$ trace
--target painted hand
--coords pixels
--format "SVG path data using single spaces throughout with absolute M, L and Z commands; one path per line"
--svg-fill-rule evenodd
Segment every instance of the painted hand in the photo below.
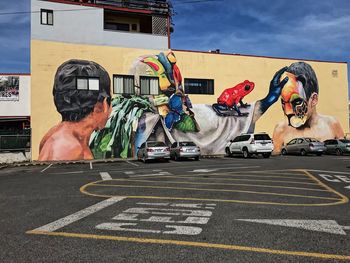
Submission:
M 280 79 L 282 75 L 285 71 L 286 71 L 288 67 L 285 67 L 276 72 L 270 83 L 269 92 L 266 97 L 262 100 L 261 101 L 261 113 L 265 112 L 271 105 L 277 101 L 281 93 L 283 87 L 288 81 L 288 77 L 284 78 L 281 82 Z

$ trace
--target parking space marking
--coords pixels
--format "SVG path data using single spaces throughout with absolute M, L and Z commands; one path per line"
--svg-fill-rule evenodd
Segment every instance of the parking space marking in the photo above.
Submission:
M 41 169 L 41 173 L 45 171 L 50 168 L 53 164 L 48 165 L 46 168 L 45 167 L 42 171 Z
M 285 194 L 269 192 L 248 191 L 244 190 L 213 189 L 207 188 L 202 188 L 178 187 L 156 186 L 134 185 L 128 185 L 108 184 L 104 184 L 98 183 L 100 184 L 93 184 L 89 186 L 93 186 L 111 187 L 130 188 L 141 188 L 160 189 L 164 189 L 183 190 L 198 191 L 219 192 L 231 192 L 246 193 L 251 194 L 268 195 L 281 196 L 296 197 L 300 197 L 314 199 L 332 200 L 341 201 L 341 199 L 337 198 L 325 197 L 315 196 L 305 195 L 289 194 Z
M 90 162 L 90 170 L 94 169 L 93 168 L 92 162 Z
M 62 232 L 52 232 L 33 230 L 26 233 L 28 234 L 43 235 L 54 236 L 58 236 L 74 238 L 90 239 L 101 240 L 105 240 L 120 241 L 138 243 L 148 244 L 171 245 L 184 246 L 205 248 L 218 249 L 237 251 L 251 252 L 260 253 L 273 254 L 283 256 L 297 256 L 315 258 L 333 260 L 350 260 L 350 256 L 348 255 L 330 254 L 314 252 L 293 251 L 287 250 L 283 250 L 264 248 L 257 247 L 236 245 L 232 245 L 213 243 L 196 242 L 176 240 L 156 239 L 144 238 L 140 238 L 117 236 L 102 235 L 90 234 L 72 233 Z
M 103 181 L 108 180 L 112 180 L 112 178 L 108 172 L 100 172 L 100 175 Z
M 166 178 L 188 178 L 202 180 L 208 180 L 217 179 L 227 181 L 246 181 L 259 182 L 278 183 L 298 184 L 305 185 L 320 185 L 317 183 L 301 182 L 277 180 L 271 180 L 251 179 L 240 179 L 226 178 L 222 178 L 216 177 L 216 175 L 220 176 L 224 176 L 221 174 L 204 174 L 207 176 L 215 175 L 215 178 L 203 178 L 195 176 L 176 175 L 174 176 L 166 176 Z M 154 178 L 158 177 L 158 175 L 154 175 L 153 179 Z
M 86 208 L 79 211 L 75 213 L 65 217 L 57 220 L 53 222 L 35 229 L 31 231 L 35 231 L 40 232 L 42 231 L 47 232 L 52 232 L 64 227 L 70 224 L 95 213 L 100 210 L 101 210 L 118 202 L 125 199 L 127 197 L 112 197 L 110 198 L 105 200 Z
M 328 190 L 311 188 L 297 187 L 291 187 L 275 185 L 274 186 L 270 185 L 266 185 L 246 184 L 242 184 L 222 183 L 206 183 L 202 182 L 198 183 L 199 182 L 179 181 L 163 181 L 165 182 L 146 180 L 140 180 L 120 179 L 113 179 L 113 181 L 119 181 L 124 182 L 122 181 L 137 182 L 148 182 L 153 183 L 158 182 L 156 183 L 172 184 L 176 184 L 197 185 L 211 185 L 226 186 L 230 185 L 231 186 L 247 186 L 256 187 L 271 188 L 286 189 L 303 190 L 310 191 L 327 192 L 331 192 Z M 185 177 L 171 176 L 167 176 L 167 178 L 187 178 Z M 198 179 L 207 180 L 211 178 L 195 178 Z M 95 184 L 99 186 L 103 184 Z M 142 176 L 138 176 L 136 177 L 140 177 Z
M 139 165 L 129 161 L 126 161 L 127 163 L 134 166 L 139 167 Z
M 329 187 L 316 178 L 305 170 L 297 169 L 295 170 L 289 170 L 290 173 L 303 174 L 313 183 L 303 181 L 302 182 L 278 180 L 240 179 L 229 177 L 232 175 L 226 175 L 230 178 L 221 178 L 217 177 L 209 178 L 199 178 L 196 176 L 156 176 L 145 179 L 119 179 L 105 183 L 107 181 L 100 181 L 92 182 L 81 187 L 80 191 L 84 194 L 92 196 L 109 198 L 108 197 L 114 196 L 113 191 L 118 191 L 113 189 L 125 189 L 129 188 L 140 189 L 159 189 L 159 191 L 174 190 L 165 196 L 155 195 L 153 190 L 150 195 L 139 195 L 131 194 L 127 197 L 134 198 L 161 199 L 174 200 L 208 201 L 219 202 L 227 202 L 253 204 L 282 205 L 283 206 L 326 206 L 343 204 L 349 201 L 347 197 Z M 180 185 L 186 184 L 191 185 L 201 185 L 236 186 L 270 188 L 280 189 L 281 191 L 285 190 L 290 192 L 278 192 L 257 191 L 249 189 L 245 190 L 225 188 L 223 189 L 219 188 L 183 187 L 177 187 L 176 184 Z M 212 180 L 247 181 L 247 183 L 237 184 L 233 183 L 223 184 L 215 182 L 216 183 L 188 182 L 185 180 L 178 181 L 174 180 L 168 181 L 160 181 L 152 180 L 159 178 L 174 178 L 204 180 Z M 240 195 L 238 199 L 236 194 L 226 199 L 213 196 L 213 198 L 209 198 L 204 194 L 209 192 L 214 193 L 238 193 L 247 194 L 246 196 Z M 192 193 L 198 192 L 199 196 L 189 198 L 182 193 L 183 197 L 177 195 L 177 191 L 189 191 Z M 301 194 L 289 191 L 311 191 L 322 193 L 329 193 L 329 196 L 311 195 L 301 192 Z M 109 188 L 112 190 L 103 190 L 99 193 L 94 191 L 95 187 Z M 264 196 L 268 199 L 262 200 L 253 196 Z M 311 200 L 324 200 L 324 202 L 315 202 Z M 164 186 L 164 184 L 175 184 L 174 186 Z M 290 200 L 287 198 L 298 198 L 300 199 Z M 258 184 L 255 182 L 262 182 L 267 184 Z M 114 182 L 125 182 L 126 184 Z M 279 183 L 275 186 L 273 183 Z M 286 185 L 280 185 L 281 182 Z M 294 184 L 300 184 L 300 187 Z M 252 197 L 257 200 L 251 200 Z M 256 183 L 248 183 L 251 181 Z M 154 185 L 146 185 L 150 183 Z M 283 197 L 284 199 L 276 198 Z M 212 174 L 205 174 L 209 176 Z M 135 183 L 136 185 L 130 184 Z

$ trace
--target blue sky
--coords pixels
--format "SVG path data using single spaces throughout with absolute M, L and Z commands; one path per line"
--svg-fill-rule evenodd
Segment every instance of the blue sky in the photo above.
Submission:
M 173 19 L 175 31 L 172 35 L 172 47 L 176 49 L 184 49 L 205 51 L 219 49 L 223 52 L 230 53 L 322 60 L 341 61 L 350 62 L 350 0 L 344 0 L 277 0 L 214 0 L 210 1 L 198 0 L 172 0 L 176 14 Z M 17 14 L 15 15 L 0 15 L 0 72 L 7 72 L 30 73 L 30 14 Z M 10 1 L 0 0 L 0 13 L 8 13 L 26 11 L 30 11 L 30 0 L 22 0 Z

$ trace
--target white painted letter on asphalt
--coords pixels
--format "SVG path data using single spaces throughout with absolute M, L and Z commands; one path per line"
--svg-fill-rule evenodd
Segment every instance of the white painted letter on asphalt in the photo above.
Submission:
M 319 176 L 320 176 L 327 181 L 332 182 L 342 182 L 338 179 L 334 179 L 336 178 L 332 179 L 334 177 L 331 175 L 323 174 L 319 174 Z

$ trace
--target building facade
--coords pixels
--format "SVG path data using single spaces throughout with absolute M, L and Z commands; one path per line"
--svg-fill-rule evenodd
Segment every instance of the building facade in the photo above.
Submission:
M 347 64 L 340 62 L 305 61 L 300 60 L 177 50 L 170 50 L 170 26 L 171 6 L 165 1 L 70 1 L 58 0 L 46 1 L 32 0 L 31 47 L 31 102 L 32 154 L 33 160 L 74 160 L 98 158 L 118 158 L 135 157 L 138 148 L 145 140 L 161 140 L 169 144 L 179 140 L 193 141 L 200 146 L 203 154 L 224 154 L 227 141 L 242 133 L 256 131 L 265 131 L 273 137 L 277 152 L 281 145 L 294 137 L 303 136 L 315 137 L 321 140 L 343 136 L 349 130 L 348 113 L 348 87 Z

